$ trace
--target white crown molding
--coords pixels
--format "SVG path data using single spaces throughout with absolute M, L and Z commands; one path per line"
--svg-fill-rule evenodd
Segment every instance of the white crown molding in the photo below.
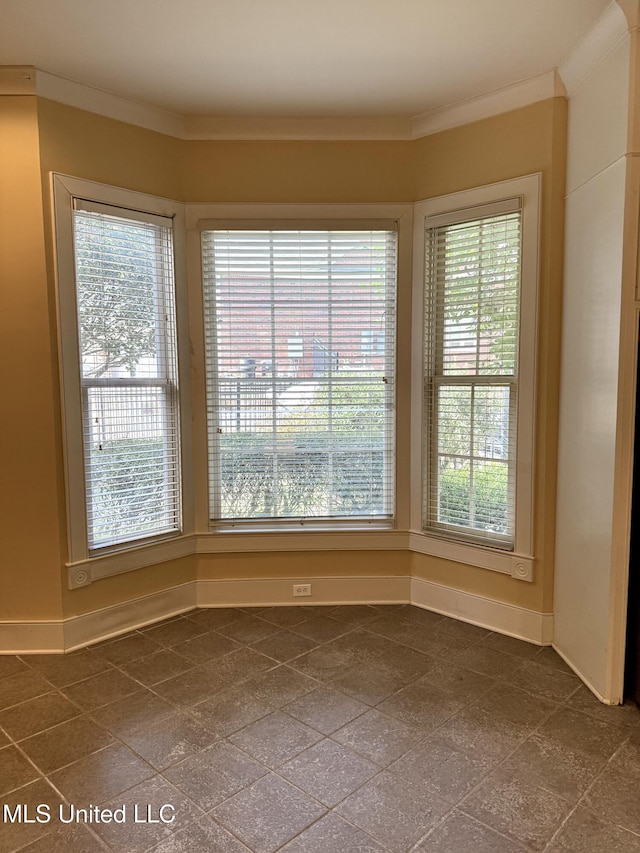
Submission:
M 132 100 L 28 66 L 0 66 L 0 95 L 34 94 L 47 99 L 183 140 L 328 141 L 408 141 L 525 106 L 538 101 L 566 94 L 557 72 L 552 71 L 473 98 L 412 117 L 328 117 L 312 118 L 183 116 Z
M 32 95 L 36 94 L 36 69 L 32 66 L 0 66 L 0 96 L 23 95 Z
M 143 128 L 178 138 L 184 138 L 184 120 L 182 116 L 145 104 L 135 101 L 37 69 L 36 74 L 36 94 L 41 97 L 58 102 Z
M 640 25 L 640 0 L 617 0 L 618 5 L 621 7 L 627 19 L 629 29 L 637 29 Z
M 360 118 L 356 117 L 348 118 L 327 117 L 321 118 L 236 117 L 199 117 L 193 116 L 184 118 L 184 138 L 195 140 L 224 140 L 331 141 L 399 141 L 411 139 L 411 119 L 399 117 Z
M 538 101 L 566 94 L 563 84 L 555 70 L 482 95 L 409 118 L 395 117 L 365 118 L 334 118 L 184 117 L 184 139 L 265 140 L 336 140 L 343 141 L 390 140 L 403 141 L 415 139 L 525 106 Z
M 559 72 L 567 92 L 567 96 L 572 96 L 578 89 L 627 34 L 628 28 L 626 16 L 622 9 L 616 2 L 612 2 L 603 13 L 596 23 L 560 65 Z
M 565 95 L 564 87 L 556 72 L 551 71 L 460 102 L 455 103 L 414 116 L 412 120 L 412 138 L 416 139 L 523 107 L 542 100 Z

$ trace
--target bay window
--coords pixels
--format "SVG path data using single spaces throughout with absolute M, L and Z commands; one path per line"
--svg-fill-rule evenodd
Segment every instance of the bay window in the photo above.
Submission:
M 144 198 L 91 184 L 55 177 L 58 279 L 66 434 L 67 478 L 71 561 L 179 534 L 182 529 L 182 491 L 173 217 L 112 201 L 144 203 Z
M 533 176 L 418 203 L 415 229 L 416 279 L 423 292 L 422 449 L 422 529 L 425 535 L 421 551 L 508 571 L 528 580 L 532 560 L 533 452 L 537 299 L 538 203 L 538 177 Z M 499 556 L 499 550 L 516 555 L 511 564 Z M 493 558 L 477 549 L 493 549 L 497 557 Z
M 194 389 L 203 389 L 190 409 L 184 210 L 175 202 L 56 175 L 53 180 L 71 586 L 99 577 L 195 551 L 307 547 L 291 531 L 345 531 L 346 538 L 313 539 L 314 547 L 405 548 L 531 580 L 533 561 L 533 466 L 538 257 L 539 176 L 531 176 L 408 205 L 188 205 L 192 365 Z M 286 531 L 286 538 L 208 535 Z M 402 366 L 397 439 L 397 359 Z M 400 339 L 396 333 L 400 268 Z M 414 252 L 414 292 L 408 277 Z M 191 432 L 198 458 L 191 459 Z

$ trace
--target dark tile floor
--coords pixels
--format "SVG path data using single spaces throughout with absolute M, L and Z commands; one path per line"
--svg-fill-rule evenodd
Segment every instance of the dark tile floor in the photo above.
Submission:
M 640 714 L 634 704 L 612 709 L 600 704 L 551 650 L 540 648 L 410 606 L 343 606 L 199 610 L 69 655 L 0 656 L 0 809 L 6 804 L 0 830 L 0 851 L 99 851 L 185 853 L 492 853 L 584 851 L 640 853 Z M 86 810 L 94 822 L 70 822 L 73 807 Z M 124 822 L 106 822 L 107 809 Z

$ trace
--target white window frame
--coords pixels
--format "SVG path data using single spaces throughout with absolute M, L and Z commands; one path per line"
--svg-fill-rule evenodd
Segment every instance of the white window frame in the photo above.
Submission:
M 412 466 L 410 546 L 412 550 L 451 560 L 498 571 L 526 580 L 533 580 L 534 454 L 539 258 L 540 191 L 541 178 L 536 174 L 418 202 L 415 206 L 413 243 L 414 263 L 412 313 L 413 338 L 412 401 L 412 457 L 422 463 Z M 513 551 L 507 551 L 495 546 L 472 543 L 451 535 L 439 535 L 434 531 L 423 531 L 423 509 L 424 479 L 428 464 L 423 455 L 424 365 L 423 345 L 424 335 L 425 230 L 430 219 L 444 215 L 468 212 L 473 219 L 475 207 L 482 214 L 482 206 L 518 197 L 522 202 L 522 240 L 519 349 L 518 354 L 518 399 L 516 421 L 516 450 L 515 535 Z
M 189 302 L 193 314 L 199 316 L 197 332 L 192 325 L 192 339 L 201 341 L 197 346 L 204 381 L 204 326 L 203 281 L 200 233 L 205 230 L 214 230 L 223 222 L 240 222 L 267 229 L 282 226 L 292 227 L 296 222 L 307 227 L 331 228 L 332 224 L 341 223 L 343 228 L 351 221 L 354 227 L 362 227 L 363 222 L 373 229 L 382 228 L 391 220 L 396 223 L 398 235 L 398 274 L 397 295 L 410 293 L 412 206 L 380 204 L 189 204 L 187 208 L 187 232 L 189 283 Z M 396 430 L 394 454 L 394 499 L 393 516 L 390 520 L 351 521 L 347 518 L 330 521 L 308 519 L 305 523 L 271 520 L 242 523 L 211 522 L 209 516 L 209 473 L 204 466 L 196 472 L 196 529 L 222 535 L 232 534 L 239 548 L 244 540 L 249 549 L 269 548 L 268 540 L 274 538 L 274 545 L 283 541 L 281 537 L 287 537 L 286 550 L 305 547 L 303 543 L 322 531 L 335 538 L 335 545 L 328 539 L 325 547 L 345 547 L 339 535 L 357 536 L 360 530 L 367 537 L 375 536 L 376 529 L 384 536 L 395 530 L 408 528 L 408 512 L 398 499 L 399 490 L 404 488 L 403 472 L 398 471 Z M 207 431 L 206 418 L 204 410 L 198 419 L 194 441 L 199 448 L 207 448 Z M 369 542 L 373 548 L 374 539 L 362 539 L 362 548 Z M 395 407 L 397 412 L 398 399 L 396 389 Z M 214 551 L 219 548 L 212 544 L 209 549 Z M 398 369 L 396 335 L 396 370 Z M 257 536 L 263 544 L 259 546 Z M 295 542 L 300 537 L 300 545 Z
M 106 569 L 104 575 L 124 571 L 167 558 L 166 554 L 179 557 L 180 548 L 176 548 L 174 540 L 182 538 L 193 530 L 193 505 L 191 479 L 192 460 L 190 434 L 184 412 L 189 412 L 188 323 L 185 280 L 184 217 L 183 206 L 173 201 L 57 174 L 51 174 L 56 282 L 66 490 L 69 576 L 71 587 L 83 585 L 104 574 L 93 570 L 92 565 L 105 560 L 113 564 L 112 570 Z M 73 211 L 75 198 L 122 209 L 122 215 L 126 218 L 127 212 L 157 215 L 174 219 L 173 236 L 175 265 L 176 314 L 181 454 L 182 492 L 182 529 L 164 534 L 155 535 L 90 550 L 87 536 L 86 485 L 83 441 L 82 398 L 76 300 Z
M 187 204 L 61 175 L 52 175 L 52 193 L 65 466 L 70 588 L 81 586 L 93 580 L 196 553 L 326 550 L 408 550 L 509 574 L 523 580 L 532 580 L 533 550 L 535 389 L 538 287 L 538 245 L 541 177 L 535 175 L 409 204 Z M 256 219 L 266 225 L 279 220 L 395 220 L 398 225 L 398 308 L 395 475 L 396 489 L 395 524 L 392 530 L 349 530 L 340 525 L 330 529 L 267 529 L 257 532 L 218 530 L 209 525 L 207 453 L 201 256 L 199 227 L 201 220 Z M 74 288 L 64 284 L 74 279 L 72 209 L 74 197 L 175 218 L 174 237 L 183 484 L 183 533 L 156 542 L 132 543 L 107 554 L 90 554 L 87 544 L 78 345 Z M 523 280 L 519 358 L 520 370 L 517 445 L 516 536 L 514 552 L 445 539 L 422 531 L 422 470 L 424 217 L 450 213 L 518 195 L 523 200 Z M 411 324 L 410 348 L 405 334 Z

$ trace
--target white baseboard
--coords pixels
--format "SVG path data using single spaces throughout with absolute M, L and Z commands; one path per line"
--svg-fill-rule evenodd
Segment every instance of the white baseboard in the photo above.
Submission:
M 553 638 L 553 615 L 549 613 L 541 613 L 501 602 L 418 578 L 411 578 L 411 600 L 412 604 L 500 633 L 541 645 L 549 645 Z
M 52 653 L 64 651 L 64 623 L 62 619 L 58 621 L 22 622 L 0 622 L 0 654 L 41 653 Z
M 623 700 L 622 696 L 615 698 L 605 698 L 595 687 L 590 680 L 579 668 L 575 666 L 563 652 L 552 642 L 552 647 L 561 658 L 580 679 L 584 684 L 596 697 L 602 703 L 613 706 L 621 704 Z
M 202 607 L 231 606 L 280 606 L 295 605 L 408 603 L 410 599 L 410 578 L 406 576 L 330 577 L 301 577 L 295 578 L 255 579 L 221 579 L 199 580 L 197 586 L 197 606 Z M 312 595 L 294 598 L 292 592 L 293 584 L 311 583 Z
M 43 653 L 68 652 L 136 629 L 199 607 L 262 606 L 408 603 L 510 636 L 540 645 L 553 645 L 553 614 L 537 612 L 421 579 L 406 576 L 332 577 L 300 577 L 294 578 L 250 579 L 206 579 L 186 583 L 126 602 L 60 621 L 0 622 L 0 654 Z M 599 700 L 606 704 L 616 704 L 603 696 L 577 668 L 556 648 L 558 653 Z M 311 583 L 313 596 L 292 598 L 293 583 Z
M 551 644 L 554 619 L 551 614 L 539 613 L 420 579 L 407 576 L 300 577 L 294 578 L 205 579 L 185 584 L 58 622 L 14 622 L 0 623 L 0 653 L 58 652 L 69 651 L 98 642 L 198 607 L 262 606 L 409 603 L 502 633 L 542 645 Z M 308 597 L 292 597 L 293 583 L 311 583 L 312 595 Z
M 78 616 L 71 617 L 64 622 L 64 651 L 70 651 L 115 636 L 192 609 L 196 606 L 196 583 L 192 581 L 165 590 Z

